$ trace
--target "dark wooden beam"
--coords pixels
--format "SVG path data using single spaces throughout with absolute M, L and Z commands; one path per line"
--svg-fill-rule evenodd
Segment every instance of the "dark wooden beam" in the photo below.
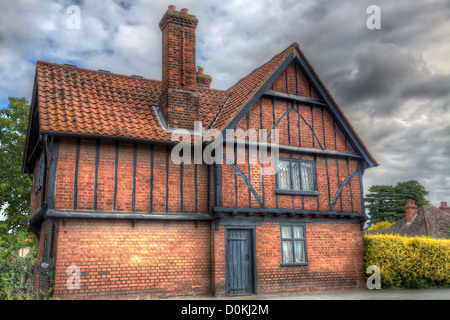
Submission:
M 331 217 L 360 218 L 364 216 L 360 213 L 349 212 L 329 211 L 307 210 L 296 209 L 274 208 L 255 208 L 243 207 L 239 208 L 231 207 L 214 207 L 214 211 L 221 214 L 225 213 L 229 213 L 232 215 L 237 215 L 237 213 L 244 213 L 248 215 L 249 213 L 258 214 L 274 214 L 275 216 L 279 216 L 285 214 L 292 217 L 297 215 L 304 217 L 308 215 L 317 217 L 322 216 Z
M 55 210 L 47 210 L 46 218 L 76 218 L 99 219 L 113 219 L 136 220 L 169 220 L 192 221 L 198 221 L 202 220 L 211 221 L 212 219 L 209 214 L 174 214 L 170 213 L 166 214 L 144 213 L 128 212 L 99 211 L 84 211 L 62 210 Z
M 299 102 L 303 103 L 323 106 L 327 106 L 327 104 L 321 100 L 309 98 L 291 94 L 278 92 L 270 90 L 266 90 L 263 94 L 265 96 L 286 100 L 294 102 Z

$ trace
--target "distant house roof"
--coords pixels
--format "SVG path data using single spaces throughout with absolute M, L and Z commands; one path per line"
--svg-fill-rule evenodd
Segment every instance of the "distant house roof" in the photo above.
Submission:
M 450 228 L 450 214 L 433 206 L 423 206 L 419 208 L 417 213 L 410 223 L 407 223 L 406 217 L 400 220 L 390 227 L 382 230 L 369 230 L 365 232 L 368 234 L 390 234 L 410 237 L 419 236 L 428 236 L 434 238 L 441 238 L 450 236 L 450 233 L 446 230 Z

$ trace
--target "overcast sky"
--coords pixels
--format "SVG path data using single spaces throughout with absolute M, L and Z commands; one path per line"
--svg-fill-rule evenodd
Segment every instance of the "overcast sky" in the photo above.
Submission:
M 450 201 L 450 0 L 405 1 L 319 0 L 260 0 L 256 1 L 202 0 L 153 1 L 135 0 L 0 0 L 0 107 L 6 107 L 8 96 L 31 98 L 36 60 L 73 64 L 85 68 L 109 70 L 116 73 L 141 75 L 153 79 L 161 79 L 161 34 L 158 24 L 169 4 L 174 4 L 178 9 L 186 8 L 199 19 L 197 31 L 197 62 L 213 79 L 212 88 L 226 89 L 292 43 L 297 42 L 380 166 L 367 170 L 364 179 L 365 188 L 374 185 L 394 184 L 399 181 L 418 180 L 430 193 L 428 199 L 437 207 L 441 201 Z M 371 15 L 366 12 L 370 4 L 380 7 L 380 29 L 368 29 L 366 22 Z M 80 29 L 69 29 L 66 22 L 73 17 L 66 9 L 72 4 L 80 7 Z

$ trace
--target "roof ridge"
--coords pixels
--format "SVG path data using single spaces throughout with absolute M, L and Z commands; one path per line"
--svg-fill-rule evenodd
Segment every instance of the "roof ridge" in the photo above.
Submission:
M 111 72 L 107 72 L 107 70 L 97 70 L 79 67 L 74 65 L 61 64 L 57 63 L 40 60 L 37 60 L 37 65 L 41 65 L 44 64 L 72 70 L 78 70 L 86 72 L 88 72 L 96 74 L 109 76 L 122 77 L 130 79 L 139 80 L 151 81 L 160 83 L 163 81 L 159 80 L 153 79 L 142 77 L 142 78 L 135 75 L 128 75 L 117 73 Z
M 426 209 L 425 206 L 421 206 L 418 211 L 418 215 L 421 211 L 424 217 L 425 226 L 426 232 L 428 236 L 432 237 L 432 234 L 431 236 L 430 231 L 428 219 L 428 210 L 424 210 Z
M 227 89 L 223 89 L 211 88 L 199 87 L 198 86 L 197 91 L 203 91 L 201 90 L 208 91 L 215 91 L 223 93 L 229 93 L 229 90 Z
M 293 43 L 277 54 L 258 67 L 257 67 L 254 69 L 248 74 L 242 78 L 237 82 L 229 88 L 226 90 L 232 90 L 232 88 L 233 88 L 244 80 L 252 75 L 273 61 L 281 55 L 286 53 L 286 51 L 291 50 L 294 48 L 299 48 L 299 44 L 297 42 L 293 42 Z

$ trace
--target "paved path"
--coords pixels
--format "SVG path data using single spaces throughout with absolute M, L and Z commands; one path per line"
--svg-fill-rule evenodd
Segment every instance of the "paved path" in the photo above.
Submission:
M 443 289 L 406 289 L 390 290 L 386 289 L 376 290 L 364 290 L 346 291 L 332 292 L 310 293 L 291 295 L 267 296 L 241 296 L 221 298 L 217 298 L 204 296 L 188 297 L 177 297 L 171 299 L 188 300 L 260 300 L 450 300 L 450 288 Z
M 296 295 L 291 295 L 268 297 L 254 297 L 253 299 L 291 300 L 450 300 L 450 289 L 416 289 L 394 290 L 370 290 L 348 291 L 337 292 L 317 293 L 312 293 Z

